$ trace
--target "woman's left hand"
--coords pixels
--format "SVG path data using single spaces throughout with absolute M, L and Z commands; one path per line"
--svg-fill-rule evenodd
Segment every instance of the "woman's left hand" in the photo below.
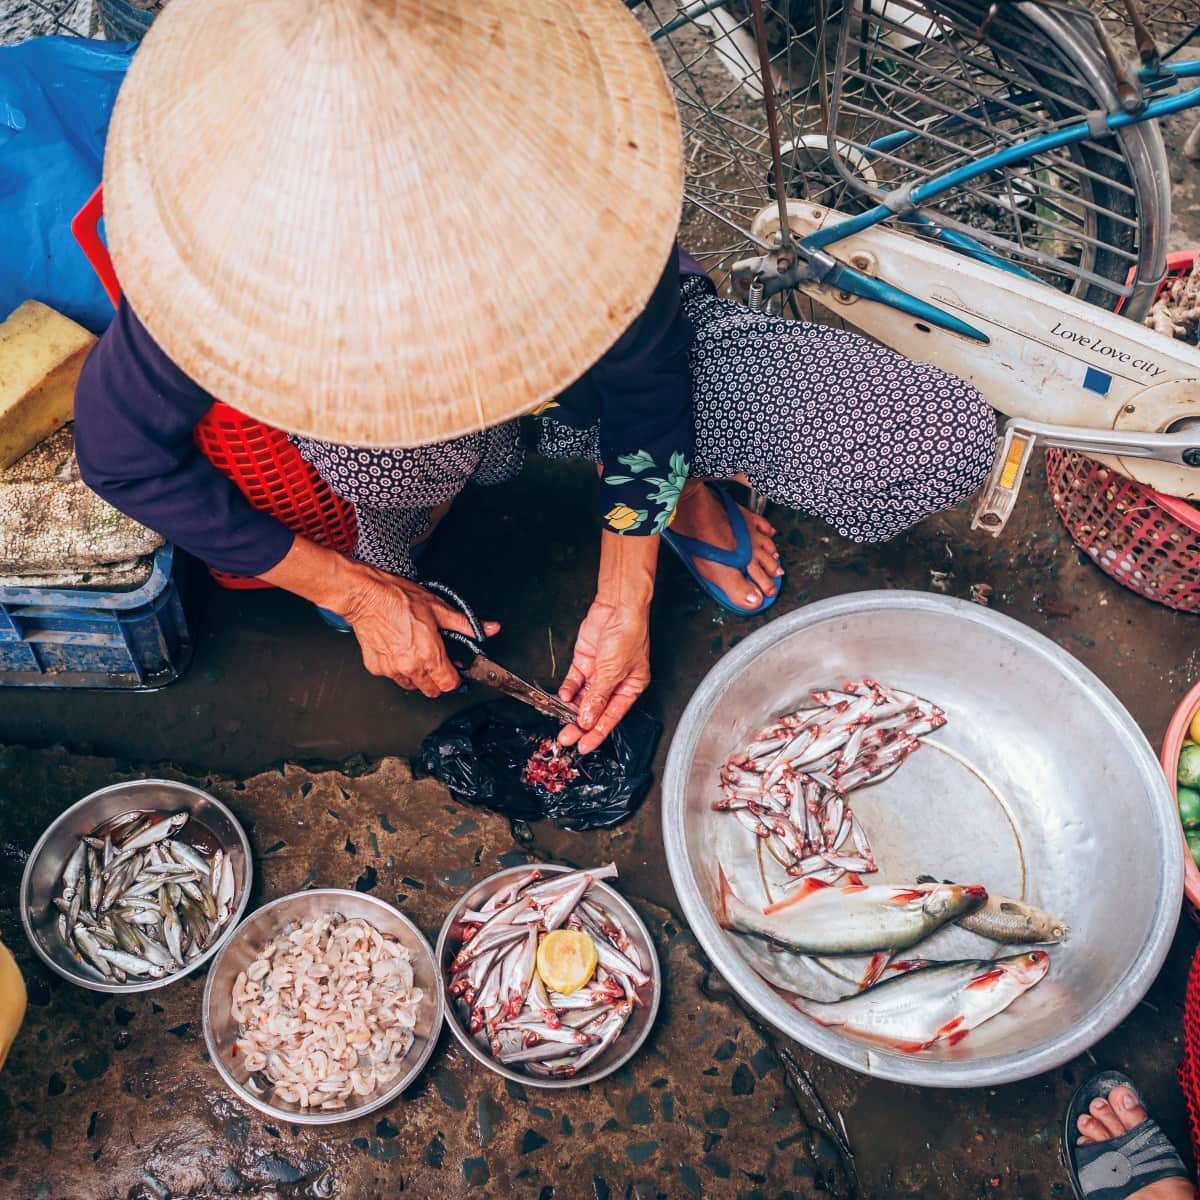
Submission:
M 580 707 L 577 721 L 561 730 L 558 741 L 565 746 L 575 745 L 582 754 L 595 750 L 623 718 L 650 682 L 649 645 L 649 605 L 640 603 L 620 604 L 596 598 L 580 627 L 571 666 L 558 693 L 560 699 Z

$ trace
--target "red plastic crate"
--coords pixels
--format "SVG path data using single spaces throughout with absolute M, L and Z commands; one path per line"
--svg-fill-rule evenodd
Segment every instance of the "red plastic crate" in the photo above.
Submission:
M 1077 452 L 1053 449 L 1046 451 L 1047 477 L 1053 502 L 1073 541 L 1108 575 L 1142 596 L 1181 611 L 1200 612 L 1200 509 L 1187 501 L 1156 492 Z M 1159 295 L 1170 280 L 1191 272 L 1200 252 L 1193 250 L 1168 255 L 1167 275 L 1159 289 Z
M 269 513 L 294 532 L 344 553 L 352 552 L 358 535 L 353 505 L 334 494 L 327 483 L 301 455 L 284 432 L 242 414 L 218 400 L 194 429 L 194 440 L 201 453 L 238 488 L 254 508 Z M 103 211 L 102 187 L 98 187 L 70 224 L 71 229 L 115 307 L 121 295 L 109 252 L 97 230 Z M 220 585 L 230 588 L 263 588 L 271 586 L 259 580 L 229 574 L 208 568 Z

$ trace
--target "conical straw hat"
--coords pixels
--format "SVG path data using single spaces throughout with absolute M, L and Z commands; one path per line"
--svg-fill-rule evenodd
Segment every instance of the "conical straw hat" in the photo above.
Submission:
M 156 20 L 132 64 L 113 113 L 104 165 L 106 229 L 119 280 L 132 307 L 169 356 L 206 390 L 251 415 L 288 431 L 363 446 L 414 446 L 455 436 L 513 417 L 550 398 L 594 363 L 640 313 L 663 269 L 679 219 L 683 174 L 679 125 L 670 89 L 652 46 L 618 0 L 176 0 Z

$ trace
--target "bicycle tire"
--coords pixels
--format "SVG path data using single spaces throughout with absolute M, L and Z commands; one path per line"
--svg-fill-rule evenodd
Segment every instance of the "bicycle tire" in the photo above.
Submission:
M 729 262 L 749 251 L 748 240 L 723 248 L 710 236 L 715 219 L 746 230 L 756 210 L 772 202 L 762 117 L 754 113 L 757 63 L 747 42 L 748 0 L 725 0 L 723 24 L 706 32 L 690 30 L 691 45 L 679 46 L 682 30 L 665 38 L 664 60 L 677 88 L 690 158 L 702 168 L 690 172 L 685 230 L 707 253 L 706 263 L 719 274 Z M 1106 145 L 1086 143 L 1072 152 L 1087 191 L 1085 207 L 1096 227 L 1080 231 L 1094 242 L 1079 250 L 1082 267 L 1077 275 L 1034 267 L 1034 273 L 1086 300 L 1112 308 L 1126 293 L 1131 268 L 1145 269 L 1139 255 L 1147 236 L 1141 196 L 1152 182 L 1138 174 L 1123 141 L 1105 138 Z M 768 0 L 764 7 L 773 68 L 779 76 L 781 125 L 791 153 L 791 183 L 803 176 L 802 196 L 853 213 L 872 202 L 842 170 L 834 182 L 824 162 L 813 178 L 811 138 L 822 138 L 825 156 L 832 138 L 841 150 L 843 129 L 814 119 L 812 95 L 798 103 L 794 98 L 808 68 L 810 94 L 821 56 L 819 47 L 797 56 L 796 43 L 813 35 L 814 14 L 836 15 L 837 0 L 824 0 L 831 8 L 816 9 L 812 0 Z M 1056 121 L 1109 104 L 1089 79 L 1087 67 L 1018 12 L 1007 7 L 988 52 L 1012 56 L 1014 41 L 1028 76 L 1052 78 L 1064 111 L 1050 115 Z M 728 83 L 734 54 L 728 49 L 740 31 L 743 86 L 722 90 L 703 74 L 714 58 L 722 57 Z M 959 16 L 973 11 L 981 21 L 988 8 L 981 0 L 958 0 Z M 954 10 L 956 0 L 925 0 L 922 9 Z M 644 10 L 655 20 L 654 0 L 645 0 Z M 697 35 L 708 37 L 707 54 L 696 41 Z M 1035 166 L 1026 176 L 1026 189 L 1040 168 Z M 945 211 L 944 205 L 931 209 L 931 217 Z

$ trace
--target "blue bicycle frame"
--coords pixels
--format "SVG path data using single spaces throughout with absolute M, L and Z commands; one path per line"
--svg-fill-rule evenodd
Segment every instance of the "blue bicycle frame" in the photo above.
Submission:
M 943 228 L 917 210 L 920 206 L 982 176 L 1021 163 L 1047 152 L 1096 137 L 1099 125 L 1112 134 L 1130 126 L 1200 107 L 1200 86 L 1180 94 L 1148 100 L 1136 113 L 1118 112 L 1096 114 L 1094 121 L 1082 120 L 993 153 L 910 188 L 889 194 L 887 198 L 863 213 L 838 221 L 804 238 L 799 244 L 800 253 L 815 254 L 849 237 L 899 216 L 905 222 L 921 225 L 938 240 L 966 256 L 1037 282 L 1037 276 L 996 254 L 962 232 Z M 826 266 L 823 282 L 853 295 L 883 303 L 933 325 L 987 344 L 988 335 L 920 298 L 840 263 Z M 1151 90 L 1161 90 L 1187 79 L 1200 79 L 1200 60 L 1174 64 L 1161 63 L 1154 71 L 1142 70 L 1139 80 Z M 650 35 L 655 42 L 698 17 L 724 4 L 726 0 L 693 0 L 670 22 Z M 923 136 L 918 131 L 900 130 L 868 144 L 866 150 L 885 154 Z M 624 0 L 629 7 L 635 7 L 641 0 Z M 948 128 L 965 118 L 949 118 Z
M 1082 120 L 993 153 L 908 189 L 907 194 L 897 193 L 863 213 L 840 220 L 807 236 L 798 244 L 801 252 L 815 253 L 897 216 L 902 219 L 933 226 L 937 224 L 916 211 L 919 207 L 983 175 L 1025 162 L 1037 155 L 1097 136 L 1091 122 Z M 839 263 L 827 281 L 838 289 L 897 308 L 931 324 L 985 343 L 989 340 L 985 334 L 926 301 Z M 1136 113 L 1119 112 L 1103 114 L 1103 127 L 1114 133 L 1130 126 L 1200 107 L 1200 86 L 1177 94 L 1147 101 Z M 975 259 L 1033 278 L 1030 273 L 1004 260 L 961 233 L 938 228 L 935 235 L 947 245 Z M 1143 81 L 1157 89 L 1200 76 L 1200 60 L 1161 65 L 1156 75 L 1143 74 Z M 867 147 L 884 151 L 921 135 L 903 130 Z

